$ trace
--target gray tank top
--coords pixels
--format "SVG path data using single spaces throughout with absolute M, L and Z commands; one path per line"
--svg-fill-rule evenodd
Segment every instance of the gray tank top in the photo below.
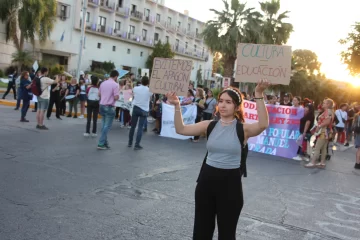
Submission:
M 222 126 L 221 121 L 217 122 L 208 139 L 207 144 L 208 155 L 207 157 L 206 164 L 213 167 L 223 169 L 235 169 L 240 167 L 241 147 L 240 142 L 238 138 L 236 129 L 237 121 L 235 121 L 230 125 Z

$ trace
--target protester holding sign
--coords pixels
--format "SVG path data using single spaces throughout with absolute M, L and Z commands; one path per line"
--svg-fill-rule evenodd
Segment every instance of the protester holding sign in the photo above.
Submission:
M 207 131 L 209 126 L 214 127 L 208 138 L 207 147 L 208 153 L 201 171 L 195 193 L 195 220 L 193 238 L 195 240 L 212 239 L 215 226 L 215 220 L 217 219 L 219 235 L 219 239 L 235 239 L 236 229 L 237 224 L 243 205 L 243 198 L 241 178 L 243 172 L 240 163 L 240 157 L 243 151 L 247 150 L 246 144 L 249 138 L 256 136 L 263 132 L 269 125 L 268 113 L 265 105 L 263 91 L 270 86 L 267 80 L 261 80 L 257 86 L 255 92 L 255 98 L 258 116 L 259 121 L 251 124 L 244 124 L 243 99 L 239 90 L 235 88 L 228 88 L 222 91 L 219 95 L 218 111 L 221 119 L 217 122 L 209 121 L 204 121 L 194 124 L 188 125 L 184 125 L 181 110 L 180 102 L 174 91 L 167 94 L 169 103 L 175 105 L 175 114 L 174 118 L 176 133 L 187 136 L 198 136 Z M 244 146 L 244 150 L 239 146 Z M 241 143 L 239 139 L 243 140 Z

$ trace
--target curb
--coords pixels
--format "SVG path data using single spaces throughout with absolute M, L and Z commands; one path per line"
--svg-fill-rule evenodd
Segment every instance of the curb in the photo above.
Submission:
M 16 107 L 16 102 L 11 102 L 6 100 L 0 99 L 0 105 L 12 107 Z M 29 109 L 34 109 L 35 105 L 34 104 L 30 104 Z M 87 118 L 87 114 L 85 112 L 84 117 L 85 120 Z M 99 113 L 98 115 L 98 119 L 101 119 L 101 115 Z M 56 109 L 52 109 L 52 112 L 56 112 Z M 65 115 L 70 114 L 68 113 L 70 112 L 66 111 Z M 82 114 L 78 113 L 77 112 L 77 116 L 79 116 Z M 22 106 L 22 104 L 20 104 L 20 109 Z

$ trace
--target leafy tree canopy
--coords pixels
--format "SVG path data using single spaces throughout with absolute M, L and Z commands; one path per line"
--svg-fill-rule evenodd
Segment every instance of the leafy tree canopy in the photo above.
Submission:
M 150 73 L 153 66 L 153 61 L 155 57 L 168 58 L 174 58 L 175 54 L 171 49 L 171 47 L 169 43 L 164 43 L 164 44 L 159 41 L 154 47 L 153 52 L 149 56 L 146 62 L 146 66 L 149 70 L 150 68 Z
M 352 76 L 360 76 L 360 22 L 356 22 L 353 28 L 353 31 L 350 33 L 348 35 L 345 39 L 341 39 L 339 42 L 344 45 L 348 46 L 347 50 L 341 52 L 341 59 L 344 64 L 346 64 L 349 71 Z

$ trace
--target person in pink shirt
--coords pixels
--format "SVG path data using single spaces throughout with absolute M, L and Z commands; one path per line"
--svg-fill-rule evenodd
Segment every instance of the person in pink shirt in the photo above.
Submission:
M 119 98 L 119 85 L 117 81 L 119 75 L 118 71 L 114 70 L 110 73 L 110 77 L 107 81 L 102 82 L 99 88 L 100 106 L 100 114 L 102 117 L 102 122 L 101 135 L 97 147 L 99 150 L 103 150 L 110 149 L 109 143 L 107 139 L 107 134 L 111 127 L 115 116 L 115 103 Z

